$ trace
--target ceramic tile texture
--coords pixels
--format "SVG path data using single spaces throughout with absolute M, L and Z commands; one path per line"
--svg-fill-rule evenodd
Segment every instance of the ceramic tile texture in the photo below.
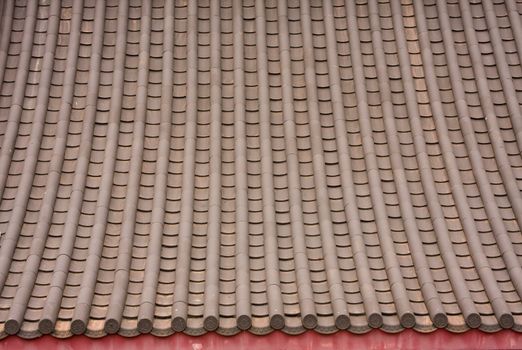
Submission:
M 129 336 L 145 333 L 167 335 L 175 332 L 235 334 L 243 329 L 261 335 L 277 329 L 297 334 L 309 328 L 326 334 L 342 330 L 361 333 L 377 327 L 393 333 L 409 327 L 425 332 L 441 327 L 457 333 L 473 327 L 492 332 L 506 327 L 522 332 L 522 1 L 518 0 L 222 0 L 67 0 L 4 0 L 0 16 L 0 337 L 13 334 L 28 338 L 50 333 L 60 338 L 83 333 L 94 338 L 113 333 Z

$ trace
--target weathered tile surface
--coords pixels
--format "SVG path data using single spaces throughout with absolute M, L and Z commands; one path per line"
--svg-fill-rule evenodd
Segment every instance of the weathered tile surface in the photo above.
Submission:
M 15 334 L 29 338 L 48 332 L 60 338 L 82 333 L 95 338 L 112 332 L 130 336 L 146 331 L 160 336 L 181 331 L 195 335 L 210 331 L 231 335 L 245 329 L 261 335 L 276 329 L 298 334 L 308 328 L 327 334 L 344 328 L 357 334 L 376 327 L 393 333 L 409 326 L 423 332 L 443 327 L 456 333 L 475 326 L 487 331 L 509 328 L 522 331 L 522 16 L 522 2 L 515 0 L 390 0 L 201 0 L 197 1 L 167 0 L 2 0 L 0 46 L 0 335 Z

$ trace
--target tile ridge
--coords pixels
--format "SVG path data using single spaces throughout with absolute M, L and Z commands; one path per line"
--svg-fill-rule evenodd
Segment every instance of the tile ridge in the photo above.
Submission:
M 345 295 L 338 263 L 337 249 L 334 238 L 331 214 L 331 206 L 327 188 L 321 132 L 322 128 L 319 117 L 316 76 L 314 50 L 312 39 L 312 25 L 310 15 L 310 5 L 308 0 L 301 0 L 300 4 L 301 16 L 301 29 L 303 41 L 306 87 L 308 114 L 311 138 L 313 174 L 317 205 L 318 207 L 319 227 L 329 292 L 331 296 L 332 311 L 336 326 L 341 329 L 349 328 L 350 323 Z
M 3 199 L 3 195 L 9 173 L 10 164 L 15 147 L 18 134 L 22 111 L 23 102 L 25 95 L 25 87 L 29 71 L 29 66 L 32 53 L 34 32 L 36 23 L 36 18 L 38 3 L 34 1 L 27 3 L 25 16 L 21 51 L 19 56 L 12 99 L 9 111 L 7 126 L 0 151 L 0 199 Z M 4 243 L 0 249 L 0 291 L 3 287 L 7 276 L 7 271 L 4 272 L 4 266 L 8 265 L 16 246 L 17 234 L 15 234 L 16 237 L 9 235 L 4 238 Z M 22 190 L 29 191 L 31 187 Z M 15 225 L 21 225 L 20 222 Z
M 51 9 L 52 16 L 49 17 L 50 26 L 50 32 L 45 35 L 45 52 L 41 72 L 41 84 L 38 88 L 36 108 L 30 131 L 31 141 L 26 151 L 26 157 L 23 164 L 23 170 L 19 186 L 20 190 L 16 196 L 13 210 L 0 250 L 0 290 L 4 289 L 11 263 L 21 232 L 34 177 L 45 122 L 52 68 L 53 53 L 55 48 L 59 18 L 55 15 L 59 12 L 54 5 Z M 9 117 L 8 128 L 1 151 L 2 155 L 0 162 L 0 176 L 9 174 L 9 164 L 15 144 L 15 139 L 19 124 L 22 110 L 22 103 L 11 106 Z M 21 325 L 19 314 L 25 310 L 25 305 L 12 305 L 6 324 L 6 332 L 14 334 L 18 331 Z M 35 23 L 37 5 L 33 5 L 29 8 L 24 30 L 33 30 Z M 17 72 L 17 78 L 20 71 L 26 78 L 29 68 L 29 56 L 28 60 L 21 59 Z M 19 90 L 18 94 L 13 93 L 13 99 L 24 99 L 25 86 L 20 85 L 26 81 L 19 80 L 17 86 Z M 26 298 L 26 294 L 32 290 L 26 290 L 19 294 L 17 302 Z M 30 46 L 25 42 L 24 48 L 30 56 Z M 34 256 L 27 257 L 30 263 L 38 257 Z M 11 131 L 14 141 L 9 146 Z M 0 194 L 4 184 L 0 183 Z M 26 272 L 25 279 L 31 278 Z M 8 164 L 3 168 L 4 160 Z M 4 147 L 10 147 L 7 151 Z
M 522 64 L 522 25 L 519 13 L 518 12 L 514 0 L 505 0 L 505 4 L 508 15 L 510 22 L 512 31 L 516 46 L 519 60 Z
M 482 4 L 489 29 L 489 35 L 490 37 L 497 68 L 503 88 L 503 92 L 506 97 L 510 120 L 513 127 L 519 150 L 522 150 L 522 116 L 520 106 L 518 102 L 511 74 L 509 69 L 505 52 L 502 44 L 502 40 L 500 36 L 497 20 L 491 0 L 484 0 Z M 513 31 L 514 36 L 517 37 L 516 31 Z M 521 25 L 519 21 L 517 25 Z
M 109 116 L 109 120 L 104 153 L 103 168 L 94 217 L 94 224 L 90 238 L 87 258 L 85 264 L 86 268 L 82 275 L 80 288 L 72 319 L 71 330 L 74 334 L 81 334 L 86 330 L 96 287 L 99 266 L 102 256 L 112 191 L 114 170 L 119 139 L 119 128 L 121 112 L 124 78 L 125 49 L 127 44 L 128 10 L 128 1 L 124 0 L 119 2 L 116 38 L 116 46 L 112 79 L 112 87 Z
M 63 83 L 64 91 L 61 101 L 58 117 L 56 141 L 50 163 L 45 192 L 40 209 L 31 247 L 30 254 L 35 256 L 26 263 L 19 288 L 28 292 L 17 293 L 13 304 L 27 305 L 37 277 L 33 272 L 38 270 L 45 247 L 54 207 L 64 160 L 73 96 L 73 88 L 76 71 L 79 43 L 80 29 L 82 17 L 82 3 L 78 1 L 74 3 L 71 25 L 70 39 L 66 61 L 67 63 Z M 58 19 L 52 23 L 58 35 L 59 17 L 60 8 L 53 9 L 57 12 L 50 15 Z M 21 314 L 13 314 L 13 319 L 21 324 L 25 310 L 20 309 Z M 55 42 L 51 49 L 52 53 L 56 48 L 56 38 Z M 49 62 L 48 67 L 52 67 L 53 62 Z
M 104 16 L 104 9 L 103 0 L 98 0 L 95 24 L 93 49 L 91 55 L 86 108 L 82 131 L 78 161 L 75 168 L 75 174 L 72 186 L 72 190 L 63 232 L 62 240 L 56 261 L 55 270 L 52 275 L 49 292 L 44 305 L 39 327 L 40 332 L 46 334 L 52 331 L 56 322 L 73 252 L 83 199 L 89 161 L 91 150 L 96 111 L 96 102 L 98 93 L 99 71 L 101 57 Z
M 382 103 L 382 109 L 388 146 L 390 150 L 390 157 L 397 190 L 400 200 L 399 205 L 409 246 L 418 280 L 431 318 L 436 327 L 440 328 L 447 327 L 448 319 L 436 289 L 434 280 L 421 239 L 409 190 L 404 168 L 393 108 L 390 84 L 386 64 L 380 25 L 380 19 L 378 11 L 378 5 L 375 1 L 369 0 L 369 14 L 372 33 L 372 40 Z
M 392 15 L 394 26 L 394 30 L 397 42 L 399 59 L 405 94 L 412 97 L 406 101 L 409 118 L 411 124 L 417 159 L 421 174 L 421 179 L 425 193 L 435 232 L 438 240 L 437 243 L 456 297 L 467 324 L 471 327 L 475 328 L 480 326 L 481 322 L 481 317 L 477 311 L 468 288 L 466 287 L 465 280 L 458 264 L 441 206 L 438 200 L 438 194 L 434 186 L 435 181 L 433 177 L 432 168 L 428 158 L 425 141 L 423 137 L 423 129 L 421 124 L 416 102 L 412 100 L 415 95 L 412 74 L 409 69 L 409 60 L 404 32 L 402 24 L 402 15 L 400 3 L 392 3 Z
M 220 251 L 221 245 L 221 203 L 222 199 L 221 190 L 222 159 L 221 155 L 222 149 L 222 122 L 221 118 L 222 106 L 221 81 L 221 35 L 220 0 L 211 0 L 210 5 L 210 102 L 210 146 L 209 205 L 207 237 L 207 262 L 205 275 L 204 327 L 207 331 L 213 331 L 218 328 L 220 315 L 219 308 Z
M 179 233 L 178 252 L 176 263 L 174 297 L 172 309 L 172 326 L 175 331 L 183 331 L 186 327 L 188 307 L 187 303 L 189 279 L 191 261 L 190 250 L 192 239 L 193 216 L 194 182 L 196 139 L 198 87 L 198 26 L 197 5 L 196 1 L 189 1 L 188 5 L 187 56 L 187 91 L 186 102 L 187 106 L 185 128 L 185 142 L 183 162 L 183 173 L 181 203 L 181 217 Z
M 15 1 L 4 1 L 2 8 L 1 18 L 0 41 L 0 90 L 4 82 L 4 78 L 8 56 L 8 49 L 10 44 L 10 40 L 13 18 L 14 9 L 14 5 Z M 0 194 L 0 200 L 2 197 Z
M 275 329 L 281 329 L 285 327 L 284 308 L 281 293 L 278 248 L 274 191 L 271 122 L 269 103 L 270 103 L 268 63 L 266 44 L 266 17 L 265 13 L 264 0 L 256 0 L 256 27 L 257 65 L 259 88 L 259 103 L 261 150 L 262 185 L 263 211 L 264 248 L 268 303 L 270 322 L 271 327 Z
M 465 199 L 466 195 L 464 189 L 457 162 L 448 135 L 448 130 L 443 111 L 440 95 L 433 64 L 432 53 L 427 35 L 427 26 L 425 22 L 425 17 L 422 5 L 417 2 L 415 8 L 419 30 L 419 41 L 422 49 L 421 51 L 423 59 L 423 68 L 426 75 L 427 85 L 433 112 L 433 117 L 447 170 L 449 174 L 449 180 L 460 217 L 464 227 L 464 232 L 471 251 L 471 255 L 486 291 L 491 300 L 497 300 L 492 306 L 502 327 L 511 328 L 513 324 L 513 318 L 499 288 L 482 246 L 475 224 L 470 207 Z
M 472 19 L 468 2 L 459 2 L 469 54 L 473 63 L 472 67 L 475 77 L 482 109 L 493 149 L 500 174 L 515 216 L 519 226 L 522 227 L 522 197 L 518 188 L 516 180 L 512 171 L 503 140 L 498 126 L 496 113 L 495 113 L 486 75 L 484 70 L 484 66 L 481 59 L 481 54 L 478 46 L 478 42 L 473 25 Z M 519 138 L 517 134 L 517 142 Z
M 305 236 L 303 224 L 301 189 L 299 176 L 296 137 L 294 114 L 290 52 L 287 7 L 287 0 L 277 1 L 279 50 L 281 68 L 283 111 L 283 116 L 286 160 L 288 168 L 288 183 L 293 249 L 293 254 L 296 266 L 295 271 L 301 318 L 305 328 L 311 329 L 317 327 L 317 317 L 314 302 L 314 296 L 311 286 L 310 273 L 306 251 Z
M 42 64 L 35 111 L 31 129 L 31 141 L 27 147 L 20 186 L 22 194 L 17 196 L 15 207 L 6 235 L 10 236 L 13 229 L 19 236 L 22 226 L 31 191 L 45 126 L 51 80 L 53 73 L 54 55 L 57 42 L 60 19 L 60 2 L 53 2 L 50 7 L 45 43 L 45 51 Z M 33 235 L 28 257 L 25 263 L 19 285 L 5 324 L 7 334 L 16 334 L 19 330 L 23 321 L 28 302 L 31 296 L 37 271 L 40 263 L 41 255 L 45 247 L 47 232 L 45 220 L 49 221 L 50 217 L 49 211 L 53 209 L 53 203 L 48 203 L 54 199 L 49 196 L 56 187 L 47 190 L 43 200 L 43 208 L 39 212 L 39 218 L 36 229 Z M 61 170 L 49 169 L 48 184 L 54 174 L 51 172 Z M 10 268 L 10 264 L 6 264 L 1 270 Z
M 415 325 L 415 320 L 400 269 L 388 222 L 377 161 L 367 99 L 366 87 L 358 31 L 355 4 L 351 1 L 347 6 L 348 27 L 350 39 L 350 47 L 354 73 L 355 89 L 357 100 L 357 108 L 359 115 L 359 122 L 365 161 L 369 184 L 371 201 L 375 212 L 375 220 L 384 263 L 390 286 L 391 292 L 395 301 L 397 313 L 402 326 L 411 328 Z
M 107 312 L 104 330 L 109 334 L 115 333 L 119 330 L 126 303 L 130 271 L 133 254 L 133 246 L 136 221 L 136 213 L 138 205 L 144 146 L 145 126 L 147 115 L 147 91 L 149 72 L 149 62 L 151 19 L 151 0 L 145 0 L 141 5 L 139 50 L 139 59 L 135 113 L 133 123 L 133 133 L 127 190 L 123 212 L 123 218 L 119 240 L 115 274 L 113 287 Z
M 173 70 L 174 26 L 174 0 L 166 0 L 165 5 L 165 23 L 163 31 L 163 45 L 161 105 L 160 116 L 161 114 L 159 145 L 157 152 L 157 165 L 155 170 L 154 193 L 150 234 L 150 239 L 147 249 L 147 254 L 144 277 L 144 289 L 140 299 L 140 307 L 138 317 L 138 330 L 142 333 L 150 333 L 153 328 L 156 297 L 161 261 L 162 239 L 164 227 L 165 212 L 170 145 L 172 122 L 172 106 L 173 84 L 174 75 Z
M 242 0 L 234 0 L 233 4 L 234 68 L 234 134 L 235 196 L 235 219 L 236 223 L 235 236 L 235 265 L 236 278 L 235 282 L 236 302 L 236 319 L 238 327 L 242 330 L 250 328 L 252 323 L 251 318 L 250 283 L 249 234 L 248 205 L 247 159 L 245 107 L 244 77 L 243 28 Z
M 450 78 L 455 96 L 457 112 L 459 113 L 459 122 L 463 131 L 465 144 L 468 150 L 473 172 L 475 177 L 482 197 L 484 197 L 484 206 L 503 259 L 507 267 L 517 292 L 522 296 L 522 270 L 503 222 L 491 188 L 487 176 L 470 120 L 468 107 L 464 99 L 464 90 L 462 84 L 462 78 L 458 67 L 455 60 L 457 55 L 454 49 L 453 37 L 450 31 L 447 9 L 443 3 L 439 8 L 440 13 L 441 27 L 449 26 L 445 29 L 441 29 L 443 35 L 448 67 L 450 74 Z
M 371 275 L 360 219 L 356 202 L 356 195 L 354 191 L 354 183 L 348 142 L 343 98 L 341 88 L 341 81 L 337 53 L 335 49 L 336 42 L 335 31 L 332 27 L 333 22 L 332 5 L 330 0 L 325 0 L 324 14 L 326 23 L 325 33 L 328 43 L 327 58 L 330 76 L 330 88 L 332 99 L 335 135 L 341 175 L 341 183 L 343 194 L 343 204 L 349 230 L 349 239 L 351 243 L 356 272 L 361 287 L 360 291 L 367 319 L 371 327 L 377 328 L 382 326 L 383 321 Z

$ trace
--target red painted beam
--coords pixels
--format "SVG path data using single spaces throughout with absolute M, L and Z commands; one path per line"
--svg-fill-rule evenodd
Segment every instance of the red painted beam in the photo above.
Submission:
M 132 338 L 127 338 L 115 335 L 96 339 L 92 339 L 85 336 L 77 336 L 66 339 L 58 339 L 51 336 L 45 336 L 31 340 L 25 340 L 15 336 L 10 336 L 0 341 L 0 350 L 16 349 L 25 350 L 68 350 L 83 349 L 106 350 L 138 349 L 157 350 L 185 349 L 196 350 L 234 350 L 238 349 L 261 350 L 312 350 L 369 349 L 522 349 L 522 334 L 511 331 L 503 331 L 491 334 L 485 333 L 478 330 L 471 330 L 457 335 L 444 330 L 439 330 L 425 335 L 409 329 L 397 334 L 390 334 L 377 330 L 363 335 L 357 335 L 343 331 L 332 335 L 321 335 L 311 331 L 295 336 L 288 335 L 278 332 L 263 336 L 256 336 L 246 332 L 230 337 L 221 336 L 211 332 L 201 337 L 193 337 L 183 334 L 177 334 L 163 338 L 147 335 L 143 335 Z

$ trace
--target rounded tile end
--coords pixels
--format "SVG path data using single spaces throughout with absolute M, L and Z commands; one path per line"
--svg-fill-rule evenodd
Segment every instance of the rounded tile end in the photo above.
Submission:
M 471 328 L 479 328 L 482 322 L 481 323 L 481 318 L 479 314 L 477 313 L 470 313 L 466 318 L 466 324 Z
M 348 315 L 338 315 L 335 320 L 335 324 L 338 329 L 343 330 L 348 329 L 350 325 L 350 321 Z
M 371 328 L 380 328 L 383 324 L 383 318 L 381 314 L 379 313 L 373 313 L 368 316 L 368 323 Z
M 406 312 L 400 317 L 400 321 L 401 325 L 405 328 L 412 328 L 415 326 L 416 322 L 416 320 L 414 314 L 411 312 Z
M 278 330 L 283 329 L 285 326 L 285 320 L 283 315 L 279 314 L 274 314 L 270 319 L 270 324 L 271 328 Z
M 54 326 L 53 322 L 49 319 L 44 319 L 46 318 L 39 320 L 38 328 L 39 332 L 43 334 L 48 334 L 52 333 Z
M 318 321 L 316 315 L 310 314 L 303 316 L 303 324 L 304 328 L 309 329 L 313 329 L 317 327 Z
M 184 318 L 177 316 L 172 321 L 172 329 L 176 332 L 183 332 L 186 328 L 186 322 Z
M 109 334 L 116 334 L 119 329 L 119 323 L 116 319 L 112 318 L 106 320 L 104 328 L 105 332 Z
M 204 323 L 203 323 L 205 330 L 210 331 L 215 331 L 219 326 L 219 321 L 217 317 L 213 316 L 208 316 L 204 319 Z
M 505 329 L 509 329 L 513 327 L 515 322 L 514 321 L 514 317 L 509 313 L 505 313 L 504 315 L 503 313 L 499 319 L 499 323 L 501 327 Z
M 444 328 L 448 326 L 448 318 L 446 314 L 442 313 L 437 313 L 433 318 L 433 323 L 435 327 L 440 328 Z
M 152 320 L 145 318 L 141 319 L 140 319 L 138 323 L 138 331 L 143 334 L 144 333 L 149 333 L 151 332 L 153 327 L 153 323 Z
M 251 319 L 249 316 L 245 315 L 240 315 L 237 319 L 237 327 L 241 330 L 248 330 L 251 326 L 252 324 Z
M 20 329 L 21 325 L 19 324 L 21 323 L 16 320 L 12 319 L 8 319 L 5 324 L 5 332 L 10 335 L 14 335 L 17 334 Z
M 86 330 L 86 324 L 84 321 L 77 319 L 76 319 L 72 321 L 71 326 L 71 332 L 75 335 L 79 335 L 83 334 Z

